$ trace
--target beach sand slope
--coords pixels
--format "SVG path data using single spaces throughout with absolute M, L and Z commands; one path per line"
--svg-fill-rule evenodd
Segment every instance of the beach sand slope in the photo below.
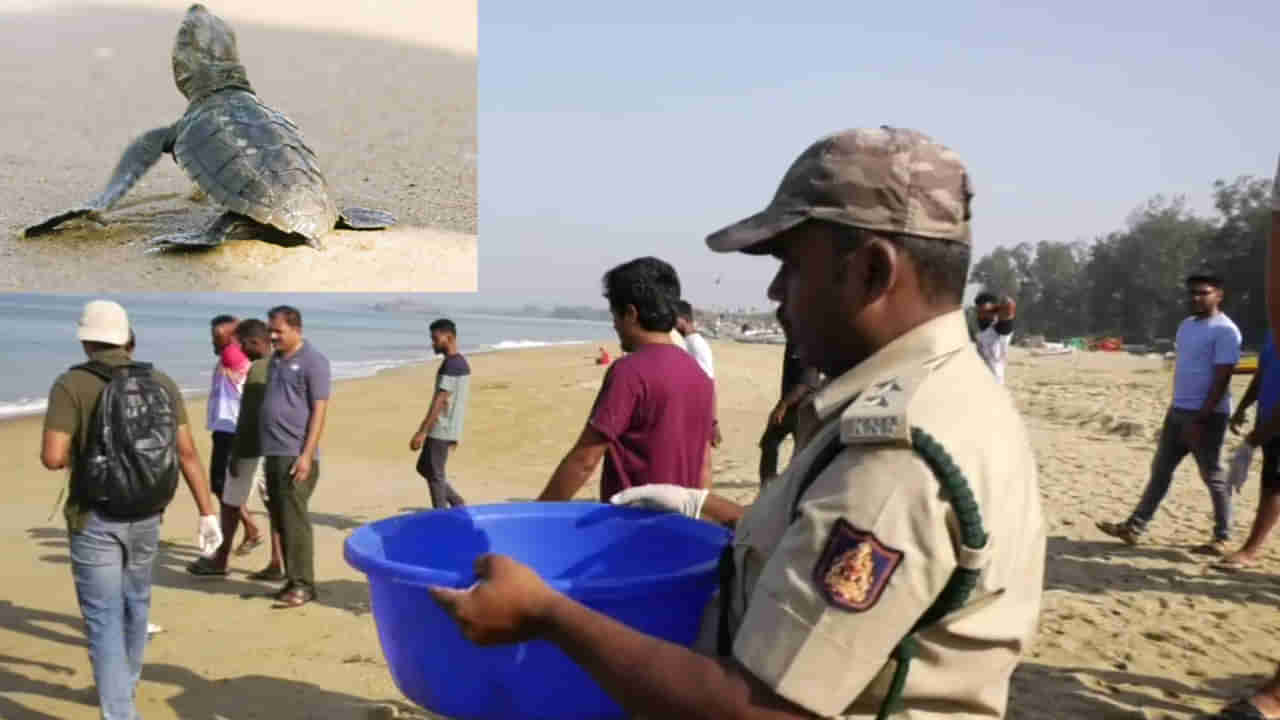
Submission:
M 1100 534 L 1095 519 L 1124 519 L 1145 483 L 1157 428 L 1168 398 L 1169 378 L 1158 360 L 1106 353 L 1035 359 L 1015 349 L 1008 369 L 1009 387 L 1025 414 L 1037 451 L 1050 540 L 1045 600 L 1038 639 L 1014 678 L 1009 718 L 1191 718 L 1246 690 L 1276 667 L 1280 558 L 1272 549 L 1257 569 L 1231 574 L 1218 573 L 1187 549 L 1207 539 L 1211 522 L 1207 495 L 1190 462 L 1184 464 L 1144 546 L 1127 547 Z M 234 561 L 229 580 L 193 578 L 181 569 L 194 555 L 195 512 L 184 489 L 166 516 L 163 553 L 156 569 L 152 619 L 167 630 L 151 641 L 138 696 L 146 718 L 312 718 L 423 717 L 395 689 L 380 652 L 364 579 L 341 559 L 341 543 L 350 531 L 364 522 L 429 506 L 426 484 L 416 475 L 407 442 L 425 410 L 435 366 L 416 366 L 337 384 L 323 450 L 321 482 L 313 499 L 320 601 L 297 610 L 275 610 L 260 593 L 271 587 L 245 578 L 265 563 L 265 549 Z M 66 535 L 59 518 L 47 521 L 63 475 L 42 470 L 37 461 L 39 418 L 0 423 L 0 454 L 7 458 L 7 502 L 0 506 L 0 575 L 7 579 L 0 603 L 0 718 L 95 718 L 92 682 L 67 562 Z M 593 364 L 594 344 L 474 355 L 472 404 L 463 442 L 449 462 L 450 478 L 470 503 L 533 498 L 580 431 L 604 372 Z M 715 490 L 744 502 L 754 497 L 758 434 L 774 401 L 781 361 L 779 347 L 715 342 L 720 414 L 726 442 L 714 455 Z M 1243 540 L 1256 505 L 1256 475 L 1238 499 L 1234 537 Z M 200 452 L 208 458 L 208 435 L 198 423 Z M 203 418 L 203 404 L 191 403 L 192 417 Z M 580 497 L 596 497 L 595 482 Z

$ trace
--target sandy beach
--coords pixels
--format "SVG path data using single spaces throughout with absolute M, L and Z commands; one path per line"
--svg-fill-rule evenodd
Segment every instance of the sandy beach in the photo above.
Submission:
M 326 10 L 301 2 L 250 3 L 245 0 L 205 3 L 232 25 L 249 78 L 262 100 L 292 117 L 315 152 L 339 207 L 360 206 L 390 211 L 399 220 L 391 230 L 370 232 L 338 231 L 326 236 L 324 252 L 240 238 L 208 251 L 148 253 L 147 241 L 157 235 L 202 228 L 222 211 L 192 194 L 193 184 L 167 154 L 105 218 L 106 227 L 79 220 L 48 236 L 22 238 L 22 228 L 90 200 L 101 190 L 130 141 L 147 130 L 175 123 L 187 106 L 173 81 L 170 57 L 174 36 L 188 2 L 142 0 L 129 4 L 0 2 L 0 92 L 9 100 L 0 111 L 5 134 L 0 141 L 0 219 L 0 290 L 86 291 L 338 291 L 380 289 L 388 291 L 473 291 L 477 288 L 476 205 L 476 3 L 372 1 Z
M 1069 718 L 1192 718 L 1247 689 L 1274 670 L 1280 557 L 1273 549 L 1257 569 L 1225 575 L 1187 549 L 1208 539 L 1210 523 L 1209 499 L 1190 462 L 1184 464 L 1144 546 L 1126 547 L 1101 535 L 1093 521 L 1124 518 L 1144 485 L 1171 379 L 1158 360 L 1112 353 L 1036 358 L 1016 349 L 1008 371 L 1010 387 L 1027 419 L 1038 454 L 1050 537 L 1045 599 L 1039 638 L 1015 677 L 1009 717 L 1026 720 Z M 422 717 L 395 689 L 380 652 L 363 576 L 343 563 L 340 543 L 358 524 L 429 505 L 425 483 L 416 476 L 407 442 L 424 409 L 434 365 L 403 368 L 337 384 L 323 450 L 322 479 L 313 500 L 320 601 L 297 610 L 274 610 L 261 592 L 269 587 L 245 578 L 266 563 L 265 547 L 249 558 L 234 558 L 230 579 L 191 578 L 181 567 L 194 556 L 195 507 L 183 489 L 166 516 L 162 557 L 156 570 L 152 620 L 167 629 L 151 641 L 139 690 L 140 710 L 146 718 L 367 718 L 381 704 L 383 716 Z M 96 718 L 92 681 L 68 566 L 61 516 L 48 520 L 64 476 L 41 469 L 37 459 L 39 417 L 0 423 L 0 453 L 10 459 L 5 476 L 9 497 L 0 508 L 0 575 L 8 580 L 0 601 L 0 718 L 47 720 Z M 499 502 L 536 495 L 582 425 L 603 373 L 591 363 L 595 347 L 586 345 L 473 355 L 473 392 L 465 439 L 450 463 L 451 478 L 469 502 Z M 755 495 L 758 434 L 776 392 L 781 347 L 714 342 L 724 443 L 714 456 L 715 490 L 743 502 Z M 1242 542 L 1256 506 L 1256 475 L 1238 499 L 1233 537 Z M 200 452 L 208 461 L 208 437 L 198 422 Z M 203 402 L 190 403 L 192 417 L 203 419 Z M 1248 378 L 1241 375 L 1233 387 L 1238 398 Z

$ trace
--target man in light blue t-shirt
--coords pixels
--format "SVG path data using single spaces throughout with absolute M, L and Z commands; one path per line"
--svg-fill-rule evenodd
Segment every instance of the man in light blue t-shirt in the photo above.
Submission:
M 1220 463 L 1220 454 L 1231 411 L 1229 385 L 1234 367 L 1239 361 L 1242 336 L 1235 324 L 1219 310 L 1223 295 L 1221 278 L 1212 273 L 1198 273 L 1188 277 L 1186 283 L 1192 315 L 1184 320 L 1177 329 L 1173 401 L 1164 421 L 1148 484 L 1138 505 L 1128 520 L 1122 523 L 1100 522 L 1096 525 L 1104 532 L 1132 544 L 1137 543 L 1168 491 L 1174 471 L 1188 453 L 1193 455 L 1210 493 L 1214 516 L 1213 539 L 1195 550 L 1203 554 L 1226 555 L 1231 515 L 1231 491 Z

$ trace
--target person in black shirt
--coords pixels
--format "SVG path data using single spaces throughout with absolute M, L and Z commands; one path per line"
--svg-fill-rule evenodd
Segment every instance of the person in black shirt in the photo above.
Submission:
M 759 475 L 762 486 L 777 475 L 778 447 L 789 434 L 798 442 L 800 438 L 796 431 L 800 407 L 820 385 L 820 374 L 816 368 L 805 366 L 796 354 L 794 346 L 788 341 L 784 356 L 780 399 L 770 413 L 764 433 L 759 444 L 761 450 Z

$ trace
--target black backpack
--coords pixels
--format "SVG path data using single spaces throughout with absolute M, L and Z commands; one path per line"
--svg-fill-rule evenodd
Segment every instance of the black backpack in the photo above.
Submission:
M 72 496 L 81 507 L 97 509 L 105 517 L 123 520 L 141 519 L 162 512 L 175 495 L 178 481 L 177 420 L 173 397 L 155 378 L 150 363 L 134 363 L 115 367 L 96 361 L 72 367 L 95 374 L 106 382 L 94 409 L 86 447 L 73 469 Z

